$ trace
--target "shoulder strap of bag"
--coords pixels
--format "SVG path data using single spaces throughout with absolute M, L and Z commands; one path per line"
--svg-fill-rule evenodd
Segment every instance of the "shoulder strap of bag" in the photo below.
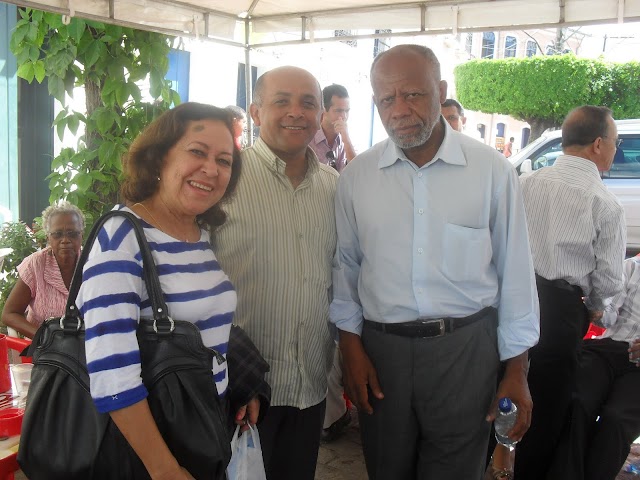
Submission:
M 95 224 L 89 234 L 77 263 L 69 290 L 69 295 L 67 301 L 65 315 L 61 320 L 61 325 L 65 328 L 78 329 L 82 328 L 82 322 L 75 302 L 82 282 L 83 269 L 93 245 L 101 228 L 110 218 L 118 216 L 126 218 L 132 225 L 140 248 L 143 264 L 143 276 L 152 307 L 155 329 L 158 333 L 173 331 L 174 323 L 169 315 L 160 284 L 155 263 L 143 229 L 136 216 L 128 212 L 117 210 L 106 212 Z M 74 325 L 64 325 L 65 320 L 78 319 Z

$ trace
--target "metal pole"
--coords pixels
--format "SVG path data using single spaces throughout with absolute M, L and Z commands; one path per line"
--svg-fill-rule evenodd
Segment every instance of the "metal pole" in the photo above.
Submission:
M 252 83 L 250 45 L 250 19 L 248 16 L 245 20 L 245 94 L 246 100 L 247 122 L 247 145 L 249 146 L 253 145 L 253 123 L 250 112 L 250 107 L 252 96 Z

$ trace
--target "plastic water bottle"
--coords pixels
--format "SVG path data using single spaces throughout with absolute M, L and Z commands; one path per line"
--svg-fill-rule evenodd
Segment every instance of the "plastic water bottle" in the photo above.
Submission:
M 507 434 L 515 424 L 517 419 L 517 407 L 508 397 L 504 397 L 499 400 L 497 416 L 494 423 L 496 441 L 512 450 L 517 442 L 509 438 Z
M 631 473 L 635 475 L 640 476 L 640 461 L 635 461 L 637 462 L 629 463 L 626 467 L 625 465 L 624 471 L 628 473 Z

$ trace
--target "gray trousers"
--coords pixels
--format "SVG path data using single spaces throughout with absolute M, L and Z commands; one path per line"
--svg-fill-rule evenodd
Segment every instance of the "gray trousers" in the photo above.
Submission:
M 364 347 L 375 367 L 385 399 L 377 400 L 370 394 L 368 399 L 374 410 L 374 414 L 359 413 L 364 456 L 370 480 L 436 480 L 451 479 L 480 480 L 484 472 L 490 425 L 484 420 L 495 394 L 499 359 L 497 348 L 497 313 L 493 310 L 489 314 L 472 324 L 440 337 L 420 339 L 396 336 L 365 327 L 362 334 Z

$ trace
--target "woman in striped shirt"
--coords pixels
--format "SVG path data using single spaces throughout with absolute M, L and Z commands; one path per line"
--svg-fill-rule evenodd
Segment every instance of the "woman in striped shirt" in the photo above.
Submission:
M 167 112 L 147 128 L 133 143 L 124 161 L 125 180 L 120 191 L 127 204 L 115 207 L 132 212 L 140 218 L 156 264 L 166 303 L 172 317 L 193 322 L 199 328 L 204 345 L 226 356 L 231 324 L 236 305 L 236 293 L 228 278 L 221 269 L 209 245 L 210 230 L 223 223 L 226 218 L 220 206 L 234 191 L 240 172 L 240 157 L 233 141 L 229 116 L 223 109 L 195 103 L 185 103 Z M 148 407 L 146 389 L 141 380 L 140 356 L 136 333 L 138 318 L 151 316 L 149 300 L 142 277 L 142 262 L 139 247 L 131 226 L 124 218 L 116 217 L 106 222 L 93 246 L 83 272 L 83 282 L 77 301 L 86 325 L 86 352 L 92 397 L 99 412 L 108 412 L 142 461 L 152 479 L 174 479 L 193 478 L 178 463 L 161 436 Z M 212 372 L 220 398 L 224 397 L 228 386 L 227 363 L 213 363 Z M 257 422 L 259 403 L 255 398 L 236 413 L 236 421 Z

